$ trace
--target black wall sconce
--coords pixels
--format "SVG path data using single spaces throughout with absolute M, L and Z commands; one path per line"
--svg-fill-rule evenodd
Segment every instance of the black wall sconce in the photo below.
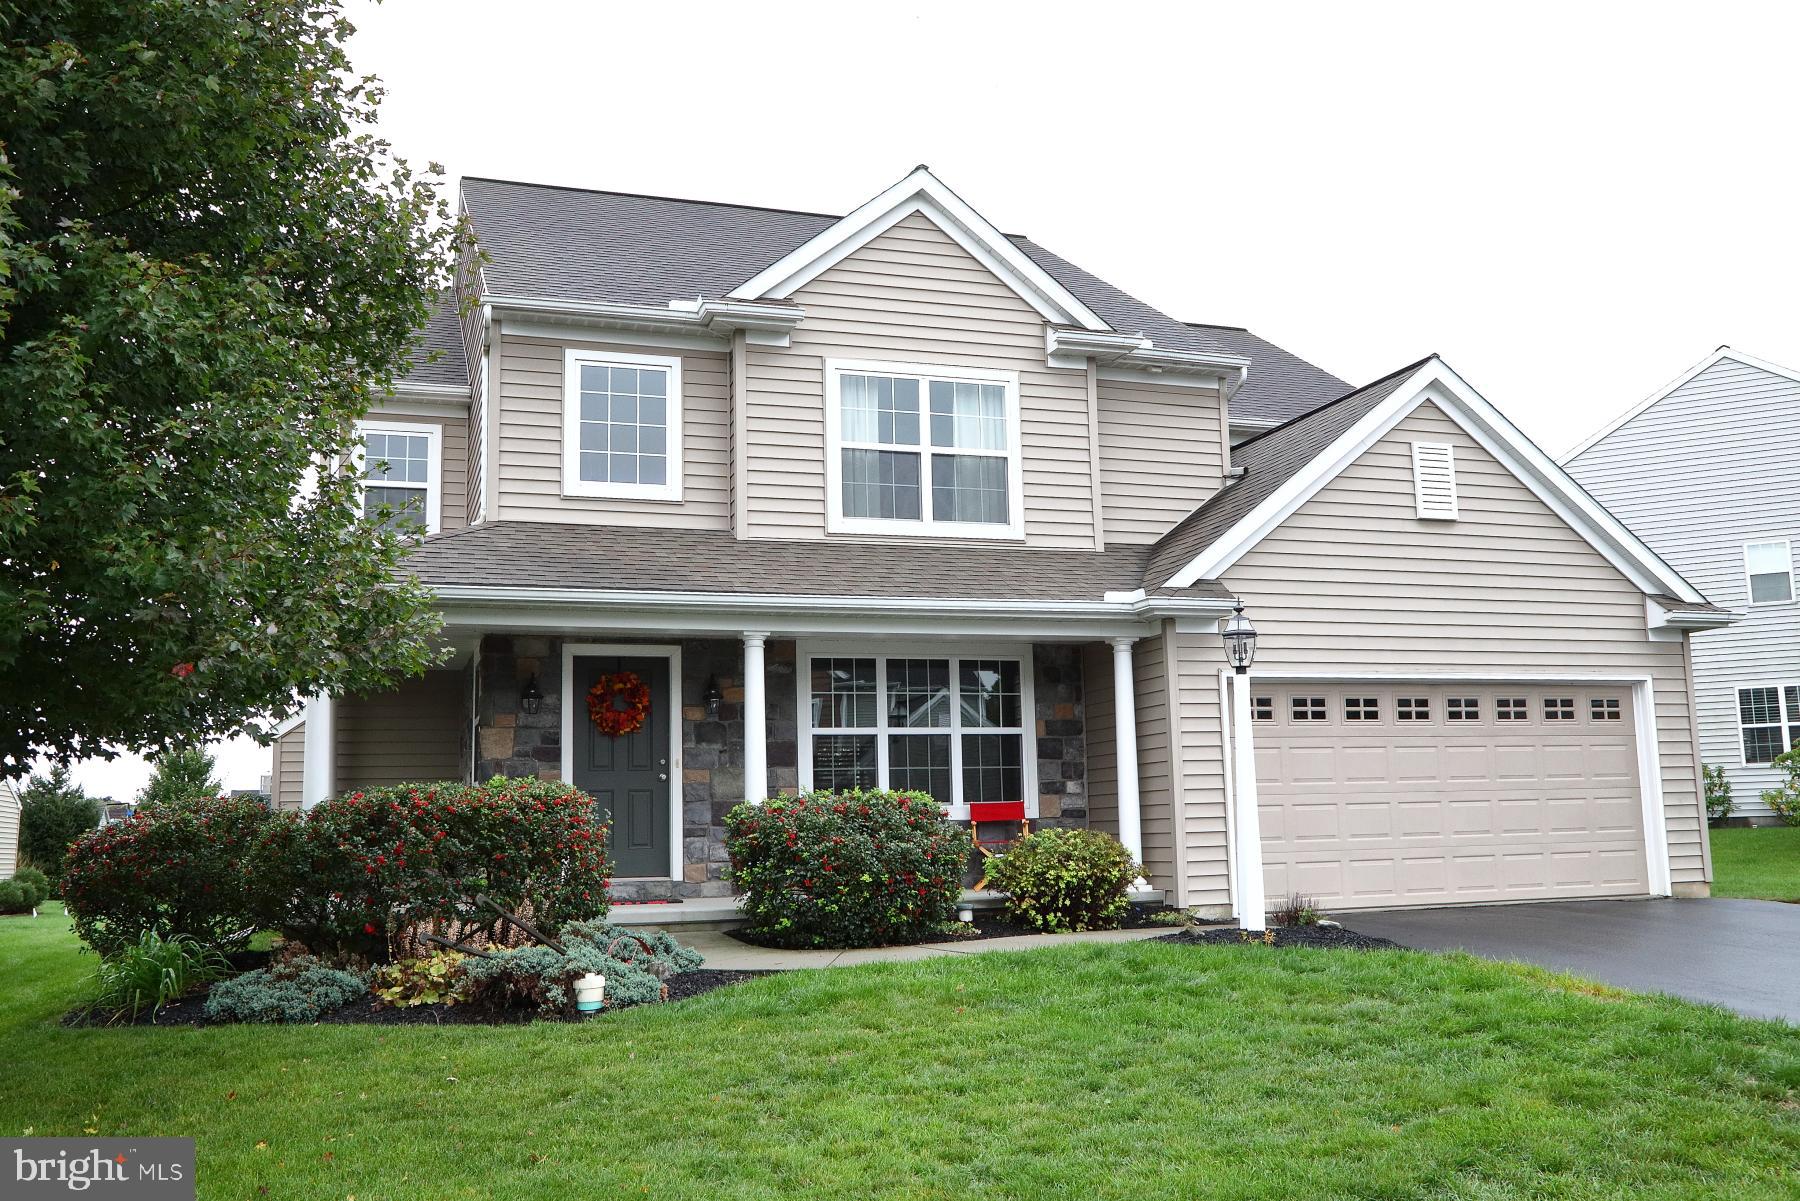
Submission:
M 537 714 L 541 708 L 542 694 L 537 683 L 537 679 L 534 673 L 528 680 L 520 693 L 520 707 L 522 712 L 526 714 Z
M 716 674 L 708 677 L 703 698 L 706 713 L 709 720 L 717 720 L 723 698 Z

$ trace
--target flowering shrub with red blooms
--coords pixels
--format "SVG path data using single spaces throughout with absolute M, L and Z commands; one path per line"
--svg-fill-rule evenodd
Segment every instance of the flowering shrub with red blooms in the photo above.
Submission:
M 744 893 L 739 905 L 749 919 L 748 932 L 763 941 L 787 947 L 847 947 L 917 943 L 953 920 L 970 844 L 964 829 L 944 818 L 942 808 L 925 793 L 885 791 L 812 792 L 735 806 L 726 818 L 731 881 Z
M 282 860 L 292 882 L 274 922 L 286 935 L 321 954 L 341 959 L 387 960 L 392 940 L 424 926 L 441 930 L 456 922 L 458 938 L 478 943 L 500 920 L 473 900 L 480 893 L 547 930 L 567 921 L 604 916 L 608 907 L 607 829 L 590 796 L 562 782 L 496 777 L 484 784 L 445 782 L 395 786 L 347 793 L 322 803 L 289 828 L 274 831 L 264 858 Z
M 272 813 L 258 799 L 228 796 L 195 798 L 145 805 L 126 820 L 87 833 L 74 843 L 67 856 L 63 895 L 79 936 L 104 955 L 136 944 L 146 931 L 166 939 L 183 934 L 208 947 L 226 947 L 246 941 L 264 916 L 265 883 L 274 877 L 261 861 L 261 850 L 272 825 L 292 823 L 292 815 Z

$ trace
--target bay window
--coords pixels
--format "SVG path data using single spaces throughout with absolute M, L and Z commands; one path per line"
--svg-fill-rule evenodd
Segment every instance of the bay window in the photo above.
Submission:
M 866 533 L 920 533 L 938 536 L 1022 537 L 1016 374 L 963 369 L 831 360 L 826 363 L 826 392 L 828 524 L 832 531 Z
M 440 430 L 434 425 L 413 423 L 369 421 L 357 426 L 362 442 L 356 465 L 361 479 L 363 514 L 370 520 L 396 527 L 409 527 L 427 534 L 438 531 L 441 506 L 439 496 L 440 464 Z
M 1031 703 L 1028 661 L 1008 656 L 888 656 L 810 651 L 802 654 L 801 785 L 811 789 L 891 788 L 926 792 L 957 817 L 966 815 L 969 802 L 1025 800 L 1035 812 L 1034 780 L 1028 742 Z
M 680 502 L 682 496 L 682 430 L 681 361 L 678 357 L 645 355 L 572 348 L 565 351 L 562 457 L 564 495 Z

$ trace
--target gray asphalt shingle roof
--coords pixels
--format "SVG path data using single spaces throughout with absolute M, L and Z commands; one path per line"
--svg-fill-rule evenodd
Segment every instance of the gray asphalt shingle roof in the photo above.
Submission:
M 1175 526 L 1155 544 L 1145 568 L 1144 587 L 1156 589 L 1265 500 L 1390 395 L 1423 364 L 1431 360 L 1429 356 L 1239 445 L 1232 452 L 1233 468 L 1244 468 L 1244 474 Z
M 462 201 L 490 261 L 484 270 L 489 290 L 499 295 L 662 306 L 675 299 L 720 298 L 841 218 L 824 214 L 467 177 L 462 180 Z M 1242 415 L 1257 420 L 1284 420 L 1309 398 L 1321 404 L 1349 386 L 1242 329 L 1183 323 L 1134 298 L 1029 239 L 1007 235 L 1026 255 L 1117 332 L 1143 334 L 1164 350 L 1248 355 L 1254 359 L 1243 390 L 1251 398 Z
M 467 387 L 470 382 L 461 328 L 454 295 L 448 290 L 438 295 L 426 324 L 421 329 L 410 351 L 411 363 L 401 380 L 408 383 Z
M 899 545 L 824 541 L 738 540 L 728 531 L 676 530 L 513 521 L 498 521 L 426 538 L 407 558 L 405 565 L 429 586 L 492 586 L 830 597 L 1101 601 L 1108 592 L 1138 589 L 1150 547 L 1123 547 L 1100 552 L 981 545 Z M 1165 595 L 1199 597 L 1227 595 L 1220 586 L 1209 582 Z

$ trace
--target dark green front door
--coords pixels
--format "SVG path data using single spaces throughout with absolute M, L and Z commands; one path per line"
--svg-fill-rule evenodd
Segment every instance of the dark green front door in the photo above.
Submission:
M 574 785 L 593 796 L 602 815 L 612 820 L 608 848 L 615 877 L 668 877 L 670 873 L 670 828 L 669 663 L 667 659 L 611 656 L 575 657 L 573 664 L 573 698 L 575 710 Z M 625 671 L 634 672 L 650 687 L 650 710 L 644 724 L 632 733 L 614 738 L 601 733 L 588 718 L 587 694 L 602 674 Z

